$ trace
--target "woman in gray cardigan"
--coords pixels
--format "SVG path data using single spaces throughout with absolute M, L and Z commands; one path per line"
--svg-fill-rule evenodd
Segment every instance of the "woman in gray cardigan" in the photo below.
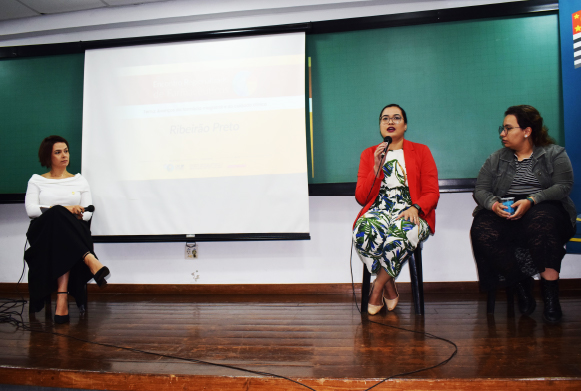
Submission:
M 528 316 L 535 310 L 536 303 L 532 293 L 533 276 L 540 273 L 544 306 L 543 319 L 549 323 L 560 322 L 562 315 L 559 299 L 558 280 L 562 260 L 565 254 L 564 246 L 575 232 L 576 213 L 574 204 L 569 196 L 573 185 L 573 173 L 571 163 L 564 148 L 554 144 L 554 140 L 550 138 L 539 112 L 530 105 L 511 106 L 505 113 L 504 124 L 498 129 L 504 147 L 491 155 L 480 169 L 473 197 L 478 205 L 474 211 L 474 219 L 471 230 L 472 245 L 478 270 L 481 290 L 488 290 L 516 284 L 520 312 Z M 514 197 L 514 201 L 503 204 L 500 197 Z

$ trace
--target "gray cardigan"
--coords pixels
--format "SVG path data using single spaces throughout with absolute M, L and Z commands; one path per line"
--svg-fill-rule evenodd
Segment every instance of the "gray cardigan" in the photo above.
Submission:
M 570 217 L 572 225 L 576 224 L 576 213 L 575 206 L 569 195 L 573 185 L 573 172 L 571 163 L 564 148 L 554 144 L 541 147 L 533 147 L 533 162 L 532 171 L 544 189 L 532 195 L 537 203 L 549 200 L 560 201 Z M 491 210 L 494 203 L 507 194 L 516 173 L 516 165 L 514 161 L 514 151 L 505 147 L 491 154 L 480 170 L 473 196 L 478 205 L 472 215 L 483 209 Z

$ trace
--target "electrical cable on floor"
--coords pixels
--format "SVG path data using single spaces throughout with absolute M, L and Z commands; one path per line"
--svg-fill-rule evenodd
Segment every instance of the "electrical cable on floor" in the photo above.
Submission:
M 372 320 L 367 317 L 367 321 L 378 325 L 417 334 L 423 335 L 429 338 L 439 340 L 447 343 L 454 347 L 454 350 L 448 358 L 430 367 L 424 367 L 417 370 L 396 374 L 385 378 L 374 385 L 362 391 L 368 391 L 391 379 L 425 371 L 447 364 L 458 353 L 458 346 L 452 341 L 429 333 L 386 324 Z M 362 315 L 362 311 L 358 304 L 355 288 L 353 270 L 353 250 L 354 242 L 352 239 L 350 250 L 350 265 L 352 288 L 352 294 L 355 305 L 359 313 Z M 356 221 L 360 218 L 364 209 L 368 202 L 376 180 L 382 167 L 381 165 L 377 171 L 373 182 L 369 192 L 357 217 Z
M 14 325 L 16 328 L 31 332 L 38 332 L 55 335 L 76 340 L 81 342 L 138 353 L 177 360 L 219 367 L 236 370 L 266 377 L 272 377 L 286 380 L 313 391 L 318 391 L 300 382 L 284 376 L 262 371 L 256 371 L 230 365 L 210 362 L 193 358 L 188 358 L 165 354 L 161 353 L 151 352 L 139 349 L 98 342 L 87 340 L 70 335 L 36 328 L 30 326 L 30 322 L 26 323 L 22 318 L 24 307 L 27 302 L 26 300 L 4 299 L 0 299 L 0 323 L 8 323 Z M 408 329 L 396 326 L 390 325 L 367 319 L 368 322 L 391 328 L 418 334 L 423 335 L 429 338 L 444 341 L 454 347 L 454 352 L 446 359 L 437 364 L 412 371 L 397 374 L 387 377 L 363 391 L 368 391 L 389 380 L 432 369 L 446 364 L 458 353 L 458 348 L 455 343 L 447 339 L 426 332 Z M 352 257 L 353 249 L 353 240 L 351 246 L 350 262 L 352 286 L 353 298 L 358 311 L 361 315 L 362 312 L 358 305 L 355 289 L 353 273 Z M 21 276 L 17 283 L 17 287 L 21 281 L 25 271 L 26 265 L 23 258 L 24 267 Z M 20 311 L 13 310 L 20 305 Z M 359 219 L 363 207 L 358 216 Z M 371 188 L 373 189 L 375 179 Z M 371 189 L 369 193 L 367 199 L 371 193 Z
M 24 305 L 28 302 L 21 296 L 21 300 L 16 299 L 0 298 L 0 323 L 9 323 L 14 325 L 18 327 L 20 322 L 22 322 L 12 318 L 13 315 L 22 318 L 22 314 L 24 309 Z M 16 291 L 18 291 L 18 286 L 22 280 L 26 269 L 26 262 L 23 256 L 23 269 L 20 277 L 17 283 Z M 12 311 L 12 309 L 22 304 L 22 307 L 20 311 Z M 24 250 L 25 250 L 28 243 L 28 240 L 25 241 Z
M 0 299 L 0 323 L 8 323 L 26 331 L 33 332 L 39 332 L 73 339 L 82 342 L 116 349 L 120 349 L 137 353 L 202 364 L 241 371 L 267 377 L 274 377 L 289 381 L 313 391 L 317 390 L 295 380 L 284 376 L 262 371 L 256 371 L 230 365 L 210 362 L 193 358 L 187 358 L 122 346 L 111 344 L 96 342 L 57 332 L 40 329 L 30 326 L 30 322 L 23 322 L 22 315 L 27 300 L 22 300 Z M 370 390 L 388 380 L 432 369 L 445 364 L 451 360 L 456 354 L 458 349 L 455 343 L 444 338 L 428 333 L 385 324 L 368 319 L 368 322 L 377 324 L 383 326 L 423 335 L 429 338 L 440 340 L 448 343 L 454 346 L 455 350 L 447 359 L 433 366 L 421 368 L 417 370 L 397 374 L 387 377 L 364 391 Z M 352 285 L 354 298 L 356 297 L 354 283 Z M 356 299 L 355 301 L 356 306 L 360 314 L 361 312 Z M 21 306 L 20 311 L 13 310 L 16 306 Z
M 417 370 L 396 374 L 385 378 L 374 385 L 362 391 L 368 391 L 385 382 L 391 379 L 425 371 L 447 364 L 458 352 L 458 346 L 452 341 L 427 332 L 414 330 L 396 326 L 390 325 L 372 320 L 367 318 L 368 322 L 382 326 L 422 335 L 432 339 L 439 340 L 451 345 L 454 349 L 454 350 L 448 358 L 430 367 L 424 367 Z M 353 241 L 351 245 L 350 265 L 351 269 L 352 289 L 353 296 L 355 305 L 359 313 L 362 315 L 361 307 L 359 307 L 356 295 L 354 282 L 352 261 L 353 245 Z
M 49 334 L 67 338 L 90 344 L 111 348 L 149 355 L 194 363 L 202 364 L 236 370 L 266 377 L 271 377 L 278 378 L 289 381 L 313 391 L 317 390 L 290 378 L 272 373 L 261 371 L 257 371 L 230 365 L 211 362 L 193 358 L 188 358 L 138 349 L 129 347 L 92 341 L 77 337 L 69 334 L 65 334 L 54 331 L 50 331 L 36 328 L 31 326 L 29 322 L 22 321 L 22 313 L 27 300 L 20 300 L 16 301 L 12 300 L 22 306 L 20 312 L 14 311 L 8 311 L 3 308 L 3 304 L 0 304 L 0 323 L 9 323 L 25 331 Z M 14 318 L 13 316 L 19 316 L 20 320 Z M 8 308 L 13 308 L 14 305 Z
M 32 327 L 29 322 L 25 322 L 22 317 L 27 300 L 8 299 L 0 298 L 0 323 L 7 323 L 13 325 L 17 328 L 30 332 L 37 332 L 59 336 L 68 338 L 82 342 L 111 348 L 124 350 L 154 356 L 219 367 L 241 371 L 267 377 L 274 377 L 289 381 L 313 391 L 317 390 L 297 381 L 284 376 L 262 371 L 257 371 L 234 366 L 230 365 L 210 362 L 193 358 L 187 358 L 171 355 L 161 353 L 151 352 L 139 349 L 91 341 L 76 337 L 71 335 Z M 17 288 L 23 277 L 26 267 L 26 263 L 23 257 L 23 270 L 17 284 Z M 21 307 L 19 311 L 13 309 L 19 306 Z M 27 242 L 25 242 L 24 250 L 26 248 Z

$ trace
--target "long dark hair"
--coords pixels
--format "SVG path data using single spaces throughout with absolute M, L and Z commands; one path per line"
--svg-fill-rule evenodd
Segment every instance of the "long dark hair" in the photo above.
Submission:
M 552 144 L 555 144 L 555 140 L 548 135 L 548 128 L 544 125 L 543 120 L 538 110 L 529 105 L 510 106 L 505 112 L 505 116 L 510 115 L 514 115 L 519 125 L 523 129 L 530 127 L 532 130 L 531 136 L 534 146 L 544 146 Z

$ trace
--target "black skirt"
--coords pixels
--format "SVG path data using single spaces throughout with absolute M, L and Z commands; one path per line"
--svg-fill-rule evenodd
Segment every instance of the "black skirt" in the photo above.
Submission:
M 546 201 L 531 207 L 520 220 L 509 220 L 500 217 L 490 210 L 480 210 L 474 219 L 471 230 L 472 245 L 478 271 L 481 290 L 489 290 L 512 285 L 526 278 L 542 272 L 548 267 L 560 272 L 561 262 L 566 252 L 564 246 L 573 235 L 575 231 L 569 216 L 560 202 L 556 201 Z
M 54 206 L 37 218 L 31 221 L 27 234 L 28 241 L 30 246 L 25 252 L 24 257 L 29 267 L 28 280 L 28 285 L 30 297 L 30 308 L 34 311 L 40 311 L 44 306 L 44 298 L 49 295 L 57 289 L 57 278 L 70 271 L 68 286 L 68 292 L 75 298 L 77 305 L 84 304 L 86 300 L 86 284 L 93 276 L 88 266 L 84 263 L 83 258 L 88 252 L 94 253 L 89 223 L 79 219 L 65 208 L 61 206 Z

